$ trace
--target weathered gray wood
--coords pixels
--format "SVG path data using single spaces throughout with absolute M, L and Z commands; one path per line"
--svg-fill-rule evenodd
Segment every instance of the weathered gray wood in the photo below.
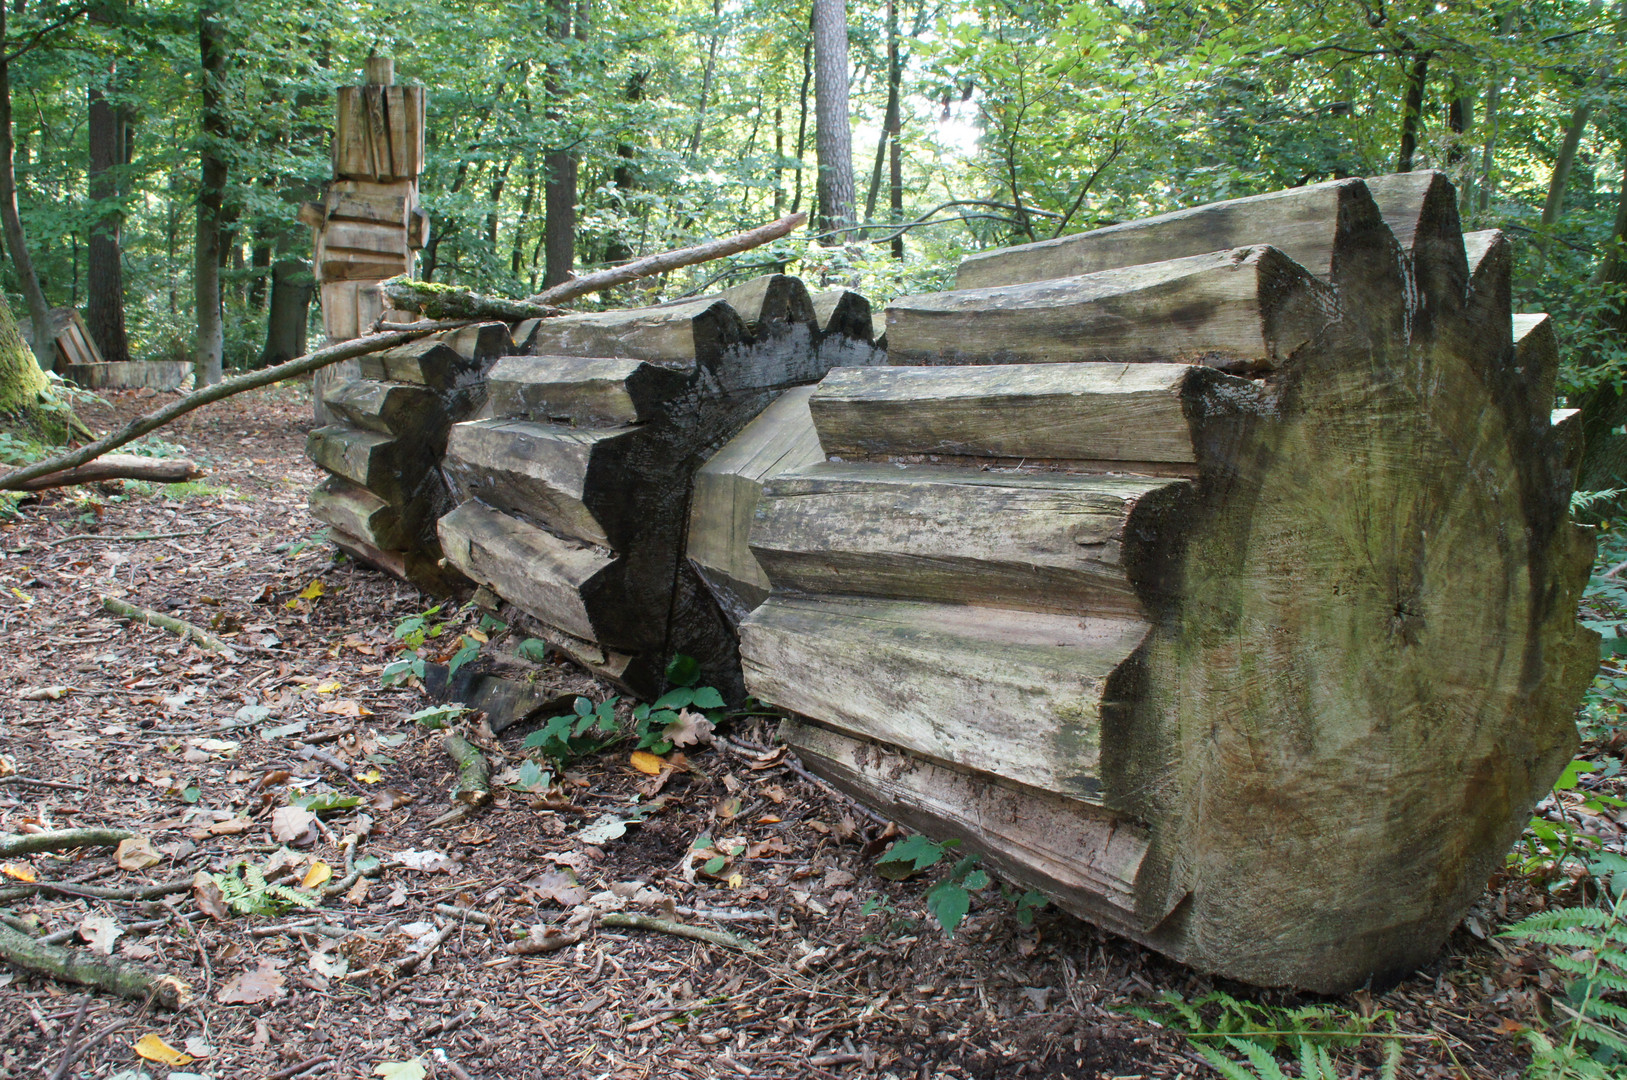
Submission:
M 57 369 L 62 378 L 86 389 L 123 388 L 143 388 L 167 391 L 178 389 L 192 372 L 191 363 L 176 361 L 141 361 L 137 362 L 108 362 L 84 364 L 60 363 Z
M 1259 244 L 1274 245 L 1320 280 L 1335 284 L 1357 265 L 1382 257 L 1389 240 L 1362 180 L 1346 179 L 1207 205 L 1054 239 L 971 255 L 961 263 L 956 282 L 957 289 L 987 288 L 1079 275 Z
M 1338 313 L 1331 290 L 1277 250 L 1267 247 L 1251 247 L 1028 284 L 898 298 L 888 308 L 888 352 L 893 364 L 953 364 L 1091 362 L 1147 363 L 1153 362 L 1199 363 L 1231 371 L 1270 371 L 1320 334 Z
M 328 391 L 325 401 L 341 423 L 388 435 L 399 433 L 426 438 L 443 438 L 447 422 L 442 398 L 425 386 L 405 383 L 386 383 L 371 379 L 356 379 L 339 384 Z
M 538 325 L 529 350 L 538 354 L 637 359 L 689 368 L 696 364 L 713 367 L 722 360 L 724 351 L 745 341 L 750 337 L 738 314 L 726 302 L 711 297 L 650 308 L 585 313 L 546 319 Z
M 1088 912 L 1092 920 L 1123 933 L 1145 935 L 1168 915 L 1168 905 L 1137 905 L 1136 880 L 1148 846 L 1147 831 L 1091 803 L 1032 789 L 792 719 L 781 723 L 780 736 L 810 766 L 849 793 L 907 827 L 932 834 L 953 835 L 1011 879 L 1068 899 L 1068 908 Z
M 777 474 L 825 460 L 807 406 L 814 387 L 794 388 L 781 395 L 699 470 L 695 476 L 686 553 L 733 626 L 767 598 L 769 581 L 747 545 L 762 485 Z
M 403 526 L 399 512 L 374 493 L 339 476 L 329 476 L 309 495 L 309 509 L 314 518 L 353 537 L 363 539 L 377 549 L 402 549 L 409 543 L 409 536 Z
M 1470 333 L 1500 333 L 1500 325 L 1507 325 L 1512 315 L 1512 294 L 1511 281 L 1513 261 L 1512 247 L 1502 230 L 1493 229 L 1465 235 L 1463 239 L 1469 277 L 1464 317 L 1466 327 Z
M 510 324 L 503 322 L 482 322 L 445 332 L 435 337 L 464 358 L 467 363 L 476 367 L 488 366 L 497 359 L 511 351 L 512 341 Z
M 311 460 L 327 471 L 372 491 L 388 502 L 398 505 L 402 503 L 403 483 L 400 467 L 402 456 L 394 439 L 389 435 L 338 426 L 316 428 L 308 435 L 306 453 Z
M 361 377 L 373 380 L 410 383 L 427 386 L 437 390 L 448 390 L 471 376 L 472 363 L 444 342 L 422 339 L 407 345 L 362 357 L 359 362 Z
M 526 611 L 572 635 L 589 640 L 599 639 L 587 606 L 602 588 L 613 559 L 604 549 L 565 540 L 470 499 L 439 520 L 439 535 L 446 559 L 462 573 Z
M 1138 619 L 1061 616 L 964 606 L 833 598 L 808 599 L 773 596 L 739 626 L 747 683 L 756 696 L 859 736 L 881 739 L 926 755 L 1046 790 L 1094 802 L 1101 794 L 1099 763 L 1102 713 L 1108 678 L 1140 644 L 1149 627 Z
M 1513 337 L 1515 345 L 1515 368 L 1522 381 L 1528 386 L 1533 408 L 1552 408 L 1555 399 L 1559 358 L 1558 340 L 1552 321 L 1547 314 L 1514 314 L 1513 319 Z
M 556 533 L 609 548 L 610 542 L 605 529 L 585 503 L 588 472 L 595 446 L 606 440 L 624 439 L 633 432 L 628 428 L 585 430 L 526 421 L 491 419 L 456 424 L 451 431 L 444 465 L 456 500 L 479 499 L 492 507 L 522 515 Z
M 1414 333 L 1426 336 L 1435 332 L 1442 319 L 1451 323 L 1462 317 L 1462 304 L 1469 281 L 1468 262 L 1457 209 L 1456 190 L 1443 174 L 1432 169 L 1367 178 L 1366 183 L 1383 217 L 1408 260 L 1417 287 L 1416 310 L 1413 315 Z
M 1257 393 L 1247 381 L 1180 364 L 1106 364 L 1082 363 L 957 367 L 889 367 L 835 370 L 821 382 L 809 405 L 826 454 L 846 461 L 893 455 L 959 455 L 1047 461 L 1080 458 L 1121 463 L 1195 463 L 1187 402 L 1216 391 L 1251 400 Z
M 748 333 L 754 337 L 786 333 L 798 324 L 812 328 L 816 323 L 815 309 L 806 287 L 800 278 L 770 273 L 713 294 L 716 298 L 727 302 L 740 317 Z
M 750 550 L 774 584 L 793 593 L 836 594 L 979 605 L 1059 614 L 1108 613 L 1138 616 L 1142 607 L 1124 567 L 1124 536 L 1132 510 L 1146 495 L 1186 486 L 1186 481 L 1046 473 L 993 472 L 926 466 L 826 464 L 810 465 L 774 478 L 765 485 L 750 538 Z
M 868 344 L 874 341 L 874 333 L 871 306 L 868 299 L 853 290 L 838 288 L 815 293 L 811 297 L 815 315 L 815 325 L 821 335 L 838 335 Z
M 688 386 L 690 375 L 641 360 L 553 356 L 508 356 L 498 360 L 489 373 L 487 410 L 492 416 L 534 420 L 555 420 L 580 424 L 625 424 L 648 421 L 658 416 L 663 406 Z

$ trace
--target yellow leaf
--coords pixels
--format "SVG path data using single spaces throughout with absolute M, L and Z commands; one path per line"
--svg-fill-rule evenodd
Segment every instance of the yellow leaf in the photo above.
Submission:
M 302 887 L 308 889 L 319 887 L 333 878 L 333 870 L 326 862 L 319 860 L 311 865 L 302 882 Z
M 488 635 L 478 628 L 468 630 L 466 636 L 484 644 L 489 641 Z
M 659 775 L 665 763 L 662 758 L 646 751 L 640 750 L 633 752 L 630 757 L 630 763 L 633 767 L 641 772 L 652 776 Z
M 134 1051 L 142 1058 L 173 1067 L 186 1065 L 194 1060 L 191 1056 L 170 1046 L 157 1033 L 147 1033 L 133 1044 Z
M 379 769 L 375 766 L 358 775 L 356 779 L 362 782 L 370 784 L 375 784 L 382 781 L 383 775 Z
M 6 876 L 20 881 L 32 883 L 38 881 L 37 876 L 32 868 L 26 865 L 13 863 L 0 864 L 0 872 Z
M 743 874 L 736 872 L 727 878 L 727 883 L 730 888 L 737 889 L 743 886 Z
M 320 579 L 314 579 L 303 589 L 297 594 L 300 599 L 313 600 L 322 596 L 325 592 L 325 587 Z
M 329 679 L 320 683 L 315 688 L 315 692 L 320 694 L 333 693 L 339 691 L 342 687 L 341 681 Z

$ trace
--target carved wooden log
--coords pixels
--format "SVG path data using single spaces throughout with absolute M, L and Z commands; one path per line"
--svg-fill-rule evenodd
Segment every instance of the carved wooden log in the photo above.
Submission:
M 800 280 L 773 275 L 717 295 L 640 309 L 546 318 L 523 333 L 536 355 L 503 357 L 490 371 L 484 417 L 452 426 L 444 466 L 460 506 L 440 520 L 439 533 L 449 563 L 554 631 L 556 642 L 600 673 L 639 693 L 658 692 L 668 657 L 681 652 L 700 659 L 704 677 L 724 690 L 740 691 L 738 659 L 730 622 L 683 551 L 695 473 L 706 460 L 790 387 L 814 382 L 826 372 L 812 303 Z
M 443 569 L 436 520 L 454 507 L 439 466 L 452 422 L 472 414 L 484 403 L 484 372 L 510 344 L 508 324 L 487 322 L 440 334 L 398 348 L 360 358 L 360 377 L 335 383 L 326 391 L 325 408 L 339 422 L 313 430 L 308 438 L 307 455 L 331 475 L 309 498 L 312 515 L 329 526 L 332 541 L 355 558 L 440 594 L 456 583 L 457 574 Z
M 1329 184 L 1204 208 L 967 260 L 959 292 L 901 299 L 889 309 L 888 342 L 918 367 L 833 371 L 807 402 L 824 460 L 765 470 L 760 430 L 717 459 L 722 477 L 760 478 L 749 547 L 770 594 L 739 626 L 747 690 L 806 717 L 784 731 L 812 769 L 913 827 L 967 845 L 1069 909 L 1195 966 L 1241 980 L 1331 992 L 1402 976 L 1431 955 L 1477 895 L 1575 748 L 1574 707 L 1597 662 L 1597 641 L 1574 618 L 1593 543 L 1566 512 L 1577 458 L 1571 418 L 1551 413 L 1554 357 L 1540 319 L 1513 319 L 1500 239 L 1461 239 L 1450 184 L 1433 174 Z

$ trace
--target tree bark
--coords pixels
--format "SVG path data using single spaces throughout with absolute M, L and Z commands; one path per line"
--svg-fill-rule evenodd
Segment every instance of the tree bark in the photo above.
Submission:
M 721 0 L 714 0 L 712 13 L 713 31 L 709 42 L 707 63 L 703 75 L 694 127 L 686 155 L 692 159 L 698 151 L 702 137 L 715 73 L 716 58 L 723 34 L 721 22 Z
M 1536 272 L 1540 274 L 1544 264 L 1552 230 L 1557 224 L 1563 213 L 1565 192 L 1575 161 L 1576 153 L 1593 111 L 1592 104 L 1584 103 L 1576 106 L 1568 123 L 1551 175 L 1541 220 L 1541 227 L 1536 246 L 1537 251 Z
M 272 265 L 270 297 L 266 340 L 258 361 L 259 368 L 280 364 L 306 353 L 310 303 L 315 286 L 310 265 L 306 260 L 292 257 L 281 257 Z
M 855 187 L 853 174 L 849 109 L 849 51 L 845 0 L 813 0 L 813 32 L 816 123 L 816 150 L 818 158 L 819 242 L 832 247 L 843 239 L 836 231 L 854 225 Z
M 790 210 L 794 214 L 801 209 L 803 194 L 803 176 L 805 161 L 807 126 L 809 113 L 809 93 L 813 77 L 812 54 L 812 42 L 804 45 L 803 56 L 803 75 L 799 98 L 799 122 L 796 149 L 797 166 L 794 181 L 794 194 Z
M 226 61 L 225 29 L 219 20 L 219 9 L 207 3 L 199 11 L 198 28 L 202 78 L 202 115 L 201 184 L 198 198 L 194 282 L 198 338 L 196 361 L 196 381 L 199 386 L 213 386 L 222 380 L 223 336 L 220 260 L 222 205 L 228 168 L 216 145 L 228 135 L 223 106 L 223 84 Z
M 54 369 L 56 349 L 50 310 L 32 263 L 19 213 L 15 175 L 9 60 L 0 53 L 0 224 L 3 228 L 5 242 L 26 301 L 35 344 L 34 355 L 39 366 L 44 372 Z M 5 40 L 6 14 L 4 5 L 0 3 L 0 41 Z
M 545 172 L 544 209 L 545 289 L 566 282 L 573 273 L 575 246 L 578 159 L 572 149 L 556 149 L 547 153 L 544 162 Z M 572 7 L 569 0 L 550 0 L 551 34 L 562 42 L 571 36 Z M 552 64 L 546 82 L 549 118 L 558 119 L 563 115 L 559 103 L 563 93 L 560 69 Z
M 620 202 L 620 207 L 625 213 L 628 197 L 642 186 L 637 161 L 637 149 L 629 143 L 617 141 L 617 162 L 612 175 L 612 181 Z M 633 257 L 633 250 L 624 234 L 620 230 L 611 236 L 606 245 L 605 260 L 611 263 L 622 262 Z M 649 74 L 649 70 L 639 69 L 629 76 L 624 96 L 626 103 L 633 104 L 642 101 L 644 84 Z M 516 255 L 516 275 L 518 270 Z
M 1405 94 L 1397 172 L 1404 173 L 1412 171 L 1417 146 L 1419 125 L 1421 120 L 1423 96 L 1428 77 L 1428 67 L 1432 52 L 1412 52 L 1413 60 L 1408 75 Z
M 96 206 L 96 215 L 90 227 L 88 241 L 86 323 L 106 362 L 121 362 L 130 360 L 124 318 L 121 237 L 121 213 L 114 204 L 119 194 L 116 169 L 123 161 L 124 138 L 122 117 L 100 88 L 92 87 L 88 92 L 89 169 L 87 179 L 88 196 Z M 109 87 L 116 77 L 116 61 L 109 66 Z

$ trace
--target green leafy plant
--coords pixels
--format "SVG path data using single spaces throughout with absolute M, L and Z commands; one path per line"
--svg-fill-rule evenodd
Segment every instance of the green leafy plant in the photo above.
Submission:
M 232 910 L 240 914 L 256 916 L 275 916 L 291 908 L 310 908 L 318 905 L 317 895 L 302 889 L 269 883 L 259 867 L 245 861 L 236 864 L 224 874 L 209 874 Z
M 597 751 L 612 741 L 618 729 L 615 713 L 618 697 L 613 695 L 597 705 L 585 697 L 578 696 L 574 701 L 573 712 L 551 718 L 539 729 L 528 734 L 523 741 L 524 747 L 537 749 L 561 770 L 577 758 Z
M 467 707 L 460 703 L 446 703 L 448 704 L 434 705 L 418 710 L 409 716 L 408 720 L 421 726 L 433 730 L 443 729 L 470 711 Z
M 1300 1080 L 1340 1080 L 1341 1075 L 1333 1049 L 1355 1047 L 1365 1039 L 1386 1039 L 1384 1062 L 1379 1075 L 1384 1080 L 1394 1080 L 1400 1066 L 1401 1044 L 1395 1033 L 1374 1031 L 1381 1022 L 1393 1028 L 1394 1012 L 1380 1009 L 1369 1015 L 1330 1005 L 1274 1007 L 1240 999 L 1218 990 L 1188 1002 L 1178 993 L 1166 992 L 1156 1006 L 1134 1005 L 1119 1007 L 1119 1011 L 1186 1035 L 1196 1050 L 1228 1080 L 1291 1080 L 1275 1056 L 1285 1052 L 1297 1058 Z
M 1606 852 L 1593 859 L 1588 867 L 1598 892 L 1594 904 L 1556 908 L 1532 916 L 1504 930 L 1501 936 L 1547 946 L 1549 963 L 1569 977 L 1563 999 L 1554 1003 L 1565 1018 L 1555 1036 L 1535 1031 L 1528 1033 L 1533 1055 L 1531 1075 L 1542 1080 L 1592 1080 L 1620 1076 L 1627 1059 L 1627 889 L 1627 858 Z
M 987 873 L 977 868 L 980 856 L 972 855 L 959 859 L 943 879 L 928 890 L 925 899 L 927 909 L 947 934 L 953 934 L 970 910 L 971 893 L 988 887 L 992 882 Z M 891 880 L 904 880 L 935 865 L 961 845 L 959 840 L 934 841 L 917 834 L 894 843 L 877 860 L 877 874 Z

